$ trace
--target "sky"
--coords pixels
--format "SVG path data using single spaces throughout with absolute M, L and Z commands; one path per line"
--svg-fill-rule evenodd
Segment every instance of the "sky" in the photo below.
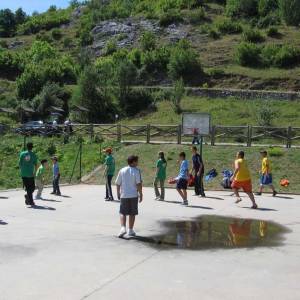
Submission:
M 43 12 L 47 10 L 51 5 L 55 5 L 59 8 L 64 8 L 68 6 L 69 2 L 69 0 L 0 0 L 0 9 L 7 8 L 8 8 L 14 11 L 20 7 L 29 14 L 30 14 L 34 11 Z

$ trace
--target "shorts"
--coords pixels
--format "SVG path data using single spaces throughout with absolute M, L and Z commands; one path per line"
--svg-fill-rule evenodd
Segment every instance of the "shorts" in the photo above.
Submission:
M 260 184 L 263 185 L 272 185 L 272 174 L 268 174 L 266 175 L 261 175 L 260 180 Z
M 133 216 L 138 215 L 138 197 L 134 198 L 121 198 L 120 209 L 120 214 L 123 215 L 128 216 L 126 215 Z
M 177 189 L 186 190 L 187 190 L 188 185 L 188 181 L 186 179 L 182 178 L 180 178 L 177 182 L 176 187 Z
M 243 189 L 243 191 L 247 193 L 251 193 L 252 191 L 252 184 L 251 180 L 242 181 L 238 181 L 234 180 L 232 183 L 231 188 L 236 189 Z

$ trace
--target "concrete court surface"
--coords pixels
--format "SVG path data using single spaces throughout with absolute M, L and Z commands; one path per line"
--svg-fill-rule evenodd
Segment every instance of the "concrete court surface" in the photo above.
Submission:
M 103 202 L 104 187 L 92 185 L 63 186 L 62 191 L 67 197 L 56 197 L 49 194 L 50 189 L 45 189 L 44 196 L 48 201 L 35 201 L 40 206 L 34 209 L 25 207 L 23 199 L 23 191 L 0 192 L 0 300 L 55 300 L 142 299 L 273 299 L 300 299 L 300 197 L 287 195 L 273 199 L 269 194 L 258 198 L 258 205 L 264 210 L 251 210 L 242 207 L 251 205 L 247 199 L 236 206 L 230 192 L 207 192 L 207 199 L 193 197 L 190 190 L 190 204 L 194 207 L 184 207 L 175 203 L 165 203 L 154 201 L 152 188 L 145 188 L 145 198 L 140 207 L 140 213 L 136 225 L 136 230 L 139 235 L 145 236 L 160 232 L 160 221 L 165 219 L 174 220 L 187 219 L 204 214 L 243 217 L 275 221 L 291 229 L 291 233 L 285 234 L 284 246 L 271 248 L 202 250 L 198 251 L 178 249 L 159 250 L 135 240 L 123 240 L 116 237 L 119 227 L 117 202 Z M 167 200 L 173 201 L 179 200 L 175 190 L 167 190 Z

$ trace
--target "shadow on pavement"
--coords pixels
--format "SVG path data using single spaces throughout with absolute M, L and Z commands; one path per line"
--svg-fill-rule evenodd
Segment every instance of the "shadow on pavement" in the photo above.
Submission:
M 162 201 L 156 201 L 158 202 L 165 203 L 163 202 L 168 203 L 178 204 L 182 204 L 182 202 L 180 201 L 176 201 L 164 200 Z
M 224 198 L 211 196 L 205 196 L 207 197 L 203 197 L 203 199 L 207 198 L 208 199 L 221 200 L 226 200 Z
M 0 220 L 0 225 L 8 225 L 8 223 L 4 221 Z
M 295 199 L 293 197 L 285 196 L 277 195 L 273 198 L 286 199 Z
M 0 196 L 0 199 L 9 199 L 9 197 Z
M 278 211 L 278 210 L 270 208 L 265 208 L 259 207 L 256 209 L 254 210 L 266 211 Z M 249 209 L 253 210 L 251 207 L 243 207 L 241 208 Z
M 28 207 L 30 208 L 40 210 L 51 210 L 52 211 L 57 210 L 55 208 L 47 206 L 33 205 L 35 206 Z
M 65 195 L 61 195 L 57 197 L 68 198 L 73 198 L 71 196 Z
M 194 208 L 205 209 L 209 210 L 213 210 L 213 208 L 204 206 L 189 205 L 185 207 Z
M 51 199 L 40 199 L 41 201 L 52 202 L 61 202 L 63 201 Z

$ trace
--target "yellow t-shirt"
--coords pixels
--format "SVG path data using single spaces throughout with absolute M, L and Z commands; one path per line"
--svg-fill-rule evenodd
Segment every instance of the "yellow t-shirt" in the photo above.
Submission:
M 266 156 L 264 159 L 263 157 L 262 164 L 262 174 L 271 173 L 271 164 L 268 158 Z
M 239 164 L 239 170 L 236 175 L 235 178 L 236 181 L 247 181 L 251 179 L 251 176 L 248 167 L 247 162 L 243 159 L 240 158 L 240 159 L 235 160 L 235 165 Z

